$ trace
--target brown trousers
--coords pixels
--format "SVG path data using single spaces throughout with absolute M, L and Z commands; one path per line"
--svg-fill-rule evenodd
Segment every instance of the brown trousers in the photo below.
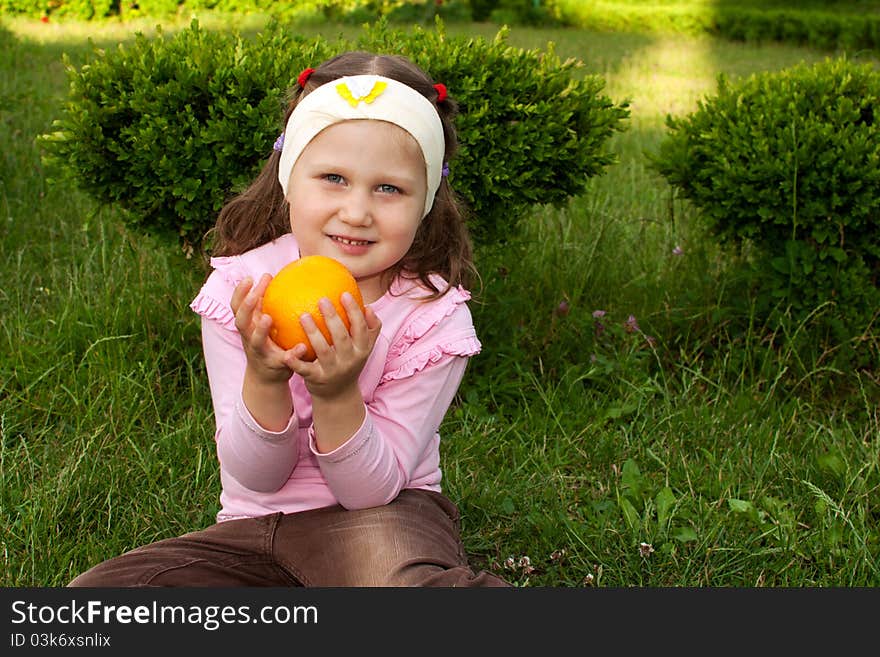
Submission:
M 469 566 L 459 535 L 459 514 L 455 505 L 441 494 L 424 490 L 406 489 L 389 505 L 360 510 L 347 510 L 338 505 L 291 514 L 276 513 L 255 518 L 224 521 L 202 530 L 143 546 L 99 564 L 72 580 L 70 587 L 132 587 L 155 586 L 204 587 L 272 586 L 339 587 L 372 586 L 510 587 L 509 583 L 485 571 L 474 572 Z

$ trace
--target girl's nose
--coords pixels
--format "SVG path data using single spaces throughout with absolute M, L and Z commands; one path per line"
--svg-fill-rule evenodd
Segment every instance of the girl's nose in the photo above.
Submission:
M 369 225 L 372 219 L 368 194 L 353 191 L 347 195 L 344 203 L 340 209 L 340 217 L 345 223 L 358 226 Z

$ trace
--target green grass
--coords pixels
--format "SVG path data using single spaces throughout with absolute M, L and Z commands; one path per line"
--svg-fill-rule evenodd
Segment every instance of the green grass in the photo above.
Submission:
M 473 360 L 457 403 L 444 424 L 442 450 L 446 492 L 462 509 L 464 542 L 474 559 L 524 586 L 875 586 L 880 584 L 880 398 L 876 371 L 834 372 L 820 360 L 767 344 L 775 329 L 750 323 L 729 260 L 703 233 L 698 220 L 648 168 L 643 154 L 660 143 L 665 115 L 688 112 L 713 88 L 719 71 L 734 77 L 823 58 L 826 54 L 789 46 L 736 44 L 693 38 L 514 28 L 508 39 L 514 46 L 543 48 L 552 40 L 558 53 L 584 61 L 584 72 L 603 74 L 611 97 L 633 101 L 629 129 L 613 139 L 620 161 L 564 209 L 535 208 L 519 241 L 478 254 L 482 283 L 473 310 L 485 351 Z M 198 320 L 187 306 L 205 276 L 203 266 L 172 247 L 128 231 L 115 208 L 99 208 L 70 185 L 50 182 L 41 166 L 34 136 L 47 131 L 67 91 L 61 53 L 77 65 L 89 50 L 86 37 L 107 48 L 151 24 L 50 25 L 8 20 L 14 39 L 0 32 L 0 146 L 4 152 L 0 172 L 0 300 L 4 308 L 0 337 L 0 586 L 59 586 L 94 563 L 140 544 L 205 526 L 216 513 L 219 489 L 209 392 L 201 361 Z M 457 25 L 448 32 L 494 36 L 496 26 Z M 592 312 L 605 309 L 606 332 L 598 340 Z M 355 34 L 353 26 L 321 26 L 325 35 Z M 631 313 L 642 329 L 629 334 L 621 327 Z M 251 17 L 241 29 L 256 30 L 260 21 Z

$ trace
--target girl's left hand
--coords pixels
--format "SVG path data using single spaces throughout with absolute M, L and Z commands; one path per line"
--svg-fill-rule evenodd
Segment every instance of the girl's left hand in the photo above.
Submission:
M 331 302 L 327 298 L 320 299 L 319 306 L 332 338 L 332 346 L 323 336 L 311 315 L 303 315 L 301 323 L 318 357 L 312 362 L 306 362 L 294 357 L 288 359 L 288 366 L 304 378 L 306 387 L 313 398 L 328 400 L 350 391 L 357 386 L 357 380 L 371 353 L 381 329 L 381 321 L 369 306 L 364 313 L 350 294 L 345 292 L 340 299 L 350 322 L 350 333 Z

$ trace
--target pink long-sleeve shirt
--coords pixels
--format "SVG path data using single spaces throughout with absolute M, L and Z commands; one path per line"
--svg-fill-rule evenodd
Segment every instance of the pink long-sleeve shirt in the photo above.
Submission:
M 291 513 L 338 503 L 348 508 L 363 508 L 390 503 L 404 487 L 440 491 L 439 440 L 438 428 L 460 384 L 468 358 L 481 350 L 467 305 L 470 293 L 458 286 L 437 300 L 423 301 L 427 291 L 410 280 L 397 279 L 386 294 L 370 306 L 382 321 L 381 333 L 358 381 L 367 412 L 363 424 L 346 442 L 329 454 L 316 451 L 310 397 L 300 376 L 294 374 L 289 381 L 295 411 L 284 431 L 267 431 L 256 422 L 243 403 L 241 395 L 246 359 L 230 306 L 233 289 L 247 276 L 257 281 L 264 272 L 274 275 L 285 265 L 299 257 L 296 239 L 290 234 L 238 256 L 211 258 L 212 271 L 190 307 L 201 316 L 203 347 L 216 424 L 216 440 L 222 487 L 218 521 L 281 512 Z M 446 284 L 438 278 L 436 282 L 442 290 Z

